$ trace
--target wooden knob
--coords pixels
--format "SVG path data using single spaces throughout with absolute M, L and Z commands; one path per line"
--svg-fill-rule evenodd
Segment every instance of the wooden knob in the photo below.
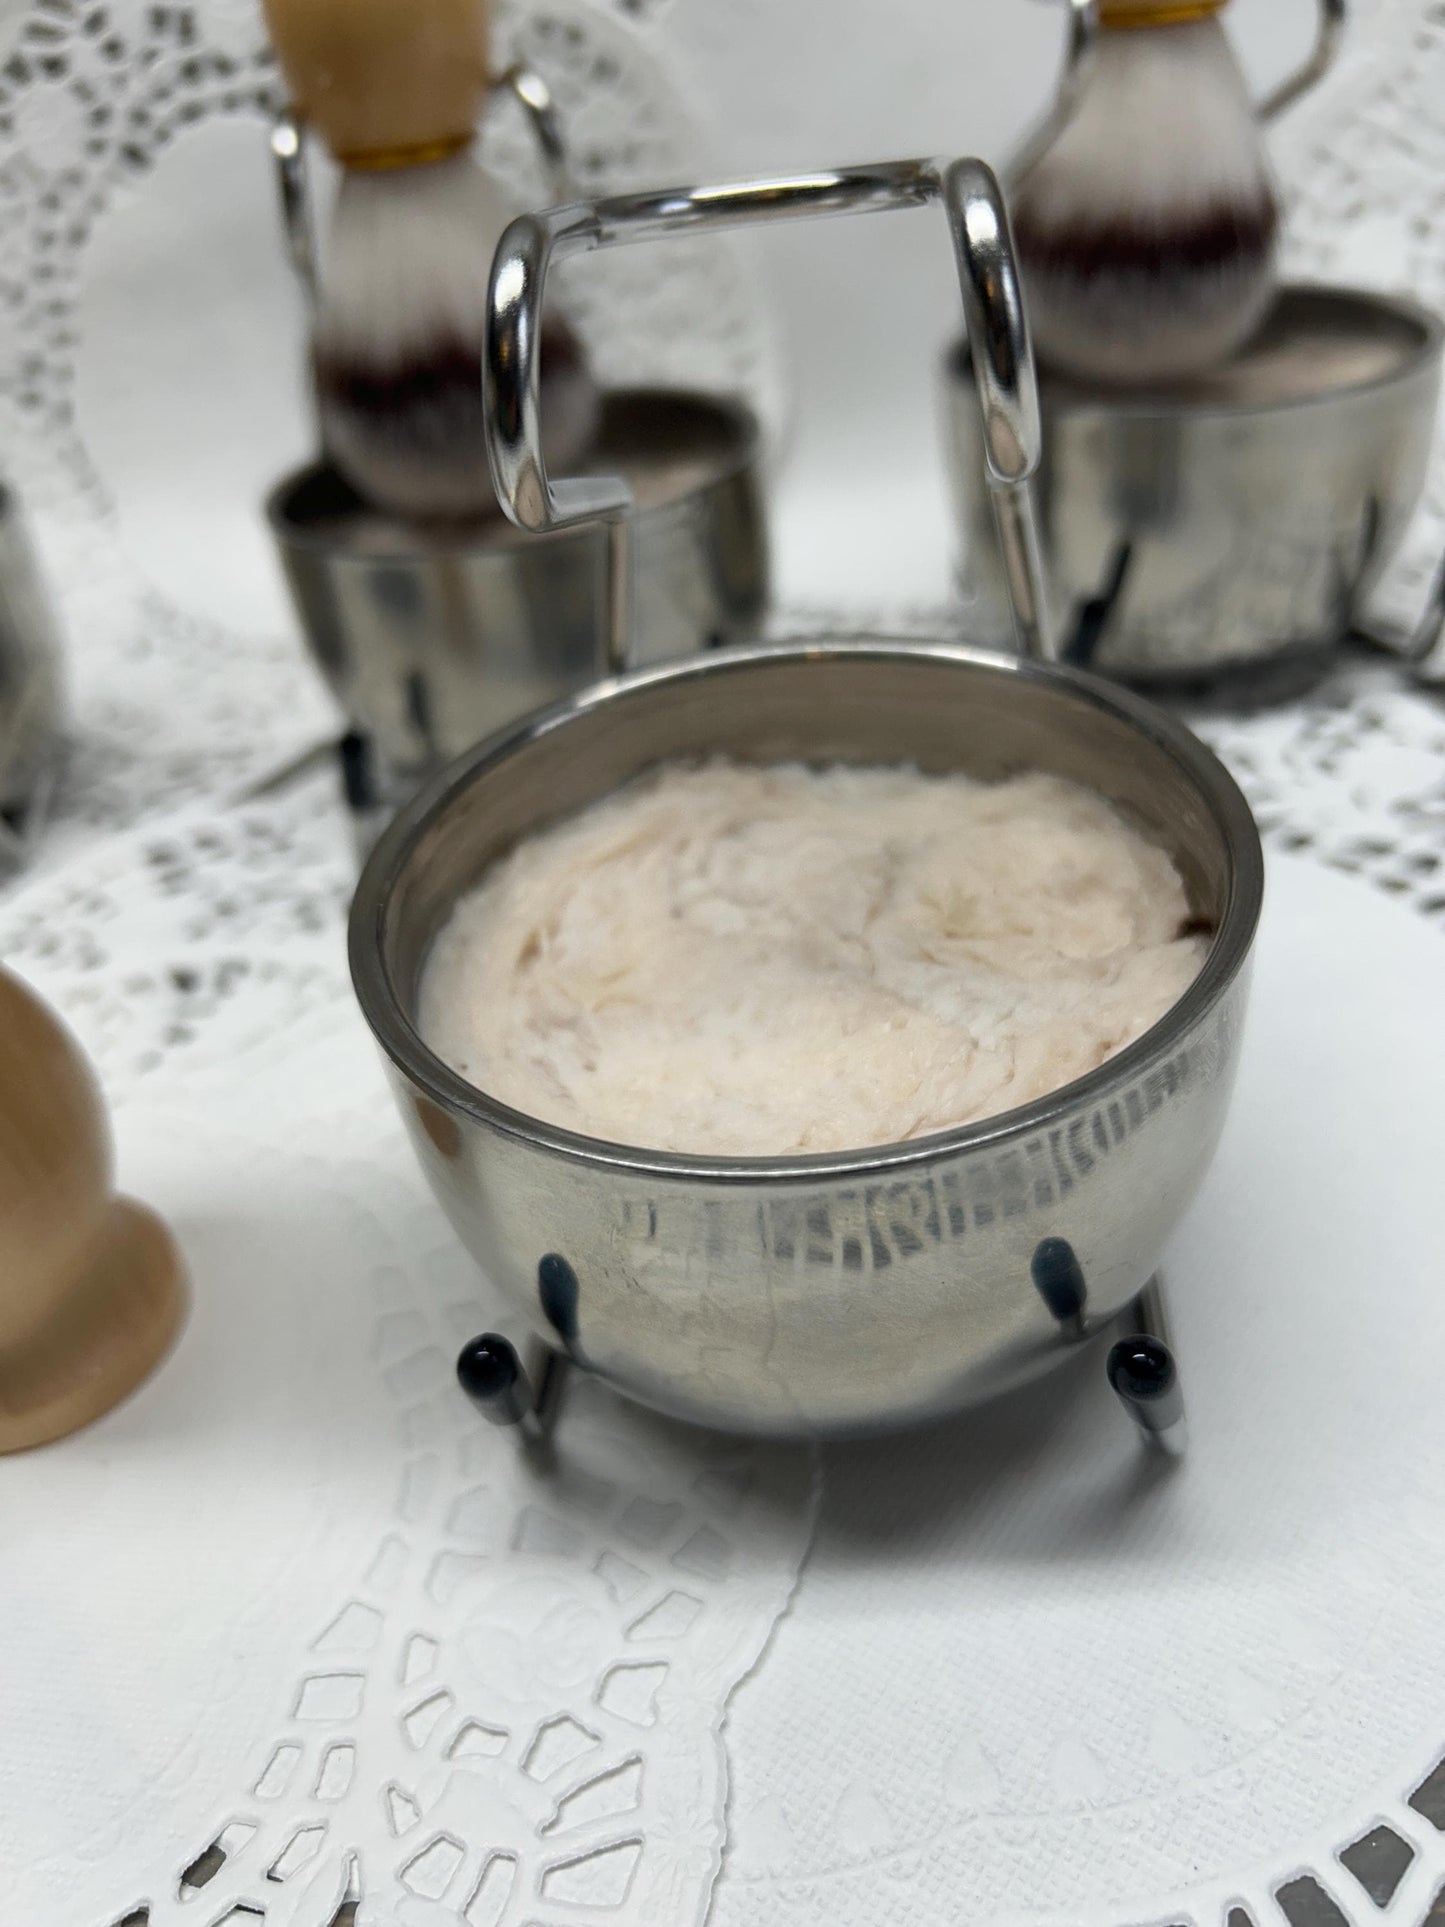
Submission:
M 489 0 L 263 0 L 267 24 L 296 110 L 319 132 L 337 159 L 350 166 L 373 167 L 417 164 L 444 156 L 470 143 L 488 87 Z
M 78 1429 L 111 1408 L 152 1370 L 178 1331 L 184 1305 L 183 1268 L 170 1234 L 154 1213 L 113 1193 L 109 1133 L 101 1095 L 82 1051 L 46 1005 L 13 975 L 0 968 L 0 1453 L 37 1445 Z

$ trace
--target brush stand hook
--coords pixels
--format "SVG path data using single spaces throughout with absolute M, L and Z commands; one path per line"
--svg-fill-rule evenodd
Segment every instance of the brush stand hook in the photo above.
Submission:
M 562 206 L 517 218 L 502 235 L 492 267 L 483 381 L 489 453 L 497 496 L 514 524 L 540 534 L 601 520 L 610 531 L 609 658 L 619 668 L 626 659 L 632 607 L 628 526 L 633 499 L 627 483 L 618 477 L 550 478 L 542 457 L 539 373 L 540 323 L 549 269 L 557 259 L 642 240 L 801 218 L 943 206 L 950 228 L 982 414 L 986 473 L 998 525 L 1015 625 L 1024 654 L 1053 660 L 1057 655 L 1032 486 L 1042 446 L 1035 368 L 1008 222 L 998 181 L 981 160 L 888 162 L 710 187 L 687 187 Z
M 1100 27 L 1099 0 L 1066 0 L 1067 26 L 1063 61 L 1053 100 L 1039 125 L 1027 137 L 1003 170 L 1010 189 L 1031 170 L 1072 118 L 1092 69 Z
M 307 124 L 297 113 L 286 107 L 273 123 L 270 141 L 288 256 L 310 306 L 314 308 L 318 293 L 318 261 L 313 210 L 306 162 Z M 575 182 L 552 95 L 543 78 L 518 63 L 508 68 L 492 82 L 488 99 L 503 91 L 513 95 L 523 110 L 547 172 L 550 192 L 562 199 L 575 193 Z
M 1055 140 L 1072 117 L 1090 74 L 1102 24 L 1100 0 L 1066 0 L 1068 25 L 1063 61 L 1055 96 L 1043 120 L 1009 162 L 1005 171 L 1010 187 L 1029 171 Z M 1316 34 L 1311 50 L 1300 66 L 1267 93 L 1256 109 L 1261 123 L 1270 124 L 1298 100 L 1315 88 L 1334 67 L 1341 47 L 1347 16 L 1347 0 L 1319 0 Z
M 1258 113 L 1262 122 L 1271 122 L 1319 84 L 1335 65 L 1342 43 L 1347 17 L 1347 0 L 1320 0 L 1316 37 L 1310 54 L 1297 70 L 1277 85 L 1259 104 Z

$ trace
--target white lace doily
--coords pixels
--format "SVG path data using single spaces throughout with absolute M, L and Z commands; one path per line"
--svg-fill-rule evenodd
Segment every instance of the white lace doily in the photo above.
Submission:
M 450 1927 L 697 1921 L 712 1900 L 720 1924 L 1067 1920 L 1095 1927 L 1338 1927 L 1338 1919 L 1423 1921 L 1445 1879 L 1445 1688 L 1432 1635 L 1441 1537 L 1429 1228 L 1417 1215 L 1442 1160 L 1425 1011 L 1445 909 L 1445 715 L 1391 664 L 1350 661 L 1286 704 L 1222 699 L 1189 712 L 1248 788 L 1275 860 L 1271 918 L 1245 1080 L 1224 1156 L 1175 1258 L 1178 1278 L 1214 1281 L 1180 1303 L 1197 1448 L 1181 1480 L 1110 1511 L 1109 1480 L 1139 1462 L 1087 1371 L 962 1426 L 828 1459 L 820 1536 L 789 1615 L 726 1720 L 729 1693 L 764 1651 L 809 1539 L 809 1462 L 696 1438 L 581 1389 L 564 1427 L 564 1477 L 546 1492 L 460 1402 L 447 1361 L 486 1308 L 414 1178 L 346 989 L 342 919 L 354 864 L 328 769 L 244 802 L 244 788 L 335 726 L 295 636 L 258 517 L 264 488 L 308 447 L 297 302 L 281 259 L 263 136 L 274 83 L 250 0 L 0 0 L 0 464 L 19 485 L 64 615 L 76 701 L 71 765 L 34 868 L 0 893 L 0 949 L 76 1026 L 116 1103 L 124 1179 L 177 1220 L 198 1295 L 179 1353 L 135 1402 L 64 1447 L 6 1464 L 0 1619 L 0 1917 L 21 1927 L 156 1927 L 353 1927 Z M 933 347 L 955 328 L 942 235 L 864 221 L 840 240 L 644 249 L 581 265 L 575 288 L 604 369 L 743 387 L 776 422 L 782 383 L 752 268 L 760 257 L 781 299 L 805 426 L 780 502 L 777 630 L 957 631 L 929 403 Z M 541 67 L 571 115 L 582 177 L 595 189 L 922 150 L 1004 150 L 1047 91 L 1058 40 L 1049 9 L 663 0 L 555 0 L 503 13 L 503 44 Z M 1445 21 L 1427 0 L 1362 0 L 1344 69 L 1275 136 L 1293 202 L 1293 265 L 1444 299 Z M 1436 460 L 1427 505 L 1382 603 L 1408 622 L 1445 537 L 1445 462 Z M 1239 24 L 1280 70 L 1308 30 L 1308 5 L 1238 0 Z M 1253 1342 L 1287 1361 L 1267 1426 L 1244 1398 Z M 526 141 L 504 111 L 489 132 L 500 164 L 526 185 Z
M 209 1049 L 159 1032 L 165 981 L 127 977 L 126 915 L 99 925 L 104 975 L 132 1028 L 97 1023 L 105 998 L 76 1002 L 115 1089 L 123 1180 L 169 1213 L 187 1250 L 196 1302 L 183 1347 L 149 1389 L 98 1428 L 6 1470 L 23 1585 L 3 1594 L 8 1710 L 27 1745 L 0 1751 L 0 1864 L 22 1870 L 19 1919 L 116 1921 L 144 1900 L 157 1922 L 264 1904 L 271 1921 L 326 1927 L 350 1879 L 393 1921 L 432 1927 L 495 1917 L 470 1899 L 490 1854 L 533 1902 L 547 1870 L 589 1860 L 571 1906 L 536 1918 L 700 1919 L 723 1836 L 718 1732 L 729 1690 L 762 1649 L 808 1539 L 806 1454 L 755 1454 L 647 1420 L 586 1387 L 563 1423 L 564 1474 L 554 1488 L 464 1407 L 450 1374 L 454 1345 L 487 1318 L 478 1282 L 420 1189 L 363 1031 L 344 997 L 319 993 L 301 960 L 336 943 L 335 910 L 309 929 L 315 887 L 256 892 L 260 953 L 224 904 L 206 923 L 219 955 L 269 954 L 208 1015 Z M 1438 1011 L 1438 939 L 1421 918 L 1302 856 L 1275 855 L 1244 1078 L 1220 1161 L 1174 1255 L 1172 1275 L 1195 1442 L 1179 1480 L 1154 1486 L 1093 1365 L 956 1426 L 826 1455 L 822 1533 L 779 1644 L 733 1709 L 726 1736 L 737 1795 L 715 1917 L 720 1922 L 1214 1919 L 1241 1903 L 1263 1927 L 1278 1891 L 1332 1894 L 1349 1919 L 1394 1866 L 1403 1918 L 1416 1920 L 1445 1874 L 1445 1797 L 1427 1787 L 1445 1717 L 1436 1645 L 1439 1302 L 1430 1203 L 1439 1153 L 1435 1063 L 1416 1047 Z M 667 1659 L 690 1713 L 635 1734 L 595 1704 L 607 1669 L 635 1663 L 625 1631 L 667 1595 L 657 1626 L 717 1603 L 709 1639 Z M 729 1528 L 685 1490 L 717 1456 L 766 1467 Z M 201 830 L 172 824 L 157 842 L 179 874 L 200 851 L 244 898 L 246 869 Z M 106 852 L 113 902 L 139 905 L 154 853 L 135 835 Z M 631 1747 L 675 1798 L 609 1809 Z M 528 1751 L 553 1727 L 588 1755 L 531 1775 Z M 59 876 L 31 887 L 20 930 L 75 899 Z M 636 1600 L 607 1601 L 591 1566 L 617 1577 L 619 1557 L 644 1574 Z M 138 920 L 162 959 L 184 932 L 151 903 Z M 585 1786 L 584 1829 L 547 1829 L 559 1795 Z M 85 963 L 34 951 L 60 1000 Z M 412 1554 L 392 1592 L 375 1555 L 394 1534 Z M 674 1527 L 660 1563 L 639 1523 L 663 1517 Z M 159 1645 L 152 1578 L 171 1577 Z M 724 1585 L 714 1538 L 733 1547 Z
M 0 958 L 31 981 L 74 1029 L 114 1100 L 129 1097 L 141 1080 L 196 1062 L 229 1063 L 239 1051 L 306 1028 L 320 1018 L 350 1006 L 342 925 L 355 873 L 352 851 L 328 772 L 267 806 L 221 811 L 197 807 L 157 819 L 148 827 L 99 839 L 67 863 L 49 866 L 0 895 Z
M 728 1723 L 736 1800 L 714 1927 L 874 1927 L 877 1922 L 1220 1922 L 1239 1908 L 1259 1927 L 1320 1927 L 1341 1917 L 1294 1886 L 1317 1888 L 1351 1919 L 1373 1912 L 1347 1862 L 1355 1843 L 1387 1827 L 1372 1873 L 1395 1854 L 1399 1919 L 1420 1923 L 1445 1879 L 1440 1793 L 1417 1794 L 1445 1751 L 1445 1659 L 1438 1637 L 1445 1420 L 1436 1365 L 1445 1336 L 1434 1219 L 1442 1143 L 1439 1089 L 1440 938 L 1405 910 L 1298 856 L 1271 860 L 1243 1069 L 1218 1159 L 1166 1267 L 1190 1421 L 1190 1452 L 1177 1474 L 1144 1459 L 1104 1387 L 1100 1358 L 972 1417 L 934 1430 L 825 1452 L 819 1532 L 795 1602 L 761 1674 L 741 1690 Z
M 179 1237 L 190 1273 L 191 1314 L 176 1353 L 142 1393 L 82 1436 L 6 1464 L 7 1582 L 0 1595 L 7 1735 L 24 1730 L 26 1745 L 0 1749 L 0 1846 L 8 1917 L 18 1922 L 216 1921 L 326 1927 L 344 1901 L 364 1898 L 361 1927 L 426 1927 L 547 1915 L 701 1921 L 721 1852 L 726 1775 L 718 1734 L 730 1690 L 755 1663 L 788 1596 L 808 1535 L 814 1467 L 806 1451 L 771 1452 L 654 1420 L 584 1383 L 570 1401 L 554 1468 L 535 1466 L 466 1407 L 452 1375 L 456 1347 L 489 1317 L 478 1277 L 420 1184 L 359 1017 L 334 1007 L 298 1050 L 290 999 L 259 979 L 237 994 L 224 1073 L 175 1063 L 117 1108 L 121 1181 L 163 1210 Z

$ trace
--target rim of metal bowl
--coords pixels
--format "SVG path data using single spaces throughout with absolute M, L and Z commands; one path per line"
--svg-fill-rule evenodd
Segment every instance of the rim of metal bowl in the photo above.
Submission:
M 1119 390 L 1117 394 L 1062 383 L 1056 391 L 1045 394 L 1045 412 L 1076 420 L 1170 418 L 1185 414 L 1194 419 L 1292 414 L 1386 391 L 1414 380 L 1441 360 L 1445 342 L 1445 317 L 1410 296 L 1317 281 L 1291 281 L 1280 284 L 1279 294 L 1324 298 L 1334 306 L 1372 309 L 1418 328 L 1422 338 L 1394 365 L 1374 376 L 1269 401 L 1179 397 L 1163 392 Z M 968 343 L 959 339 L 945 353 L 947 375 L 972 394 L 972 381 L 962 379 L 968 360 Z
M 363 1015 L 384 1052 L 412 1083 L 440 1106 L 574 1161 L 658 1178 L 775 1185 L 847 1177 L 865 1178 L 1034 1134 L 1151 1065 L 1202 1018 L 1236 978 L 1252 947 L 1263 898 L 1263 853 L 1250 807 L 1222 762 L 1184 726 L 1147 701 L 1086 672 L 961 644 L 869 636 L 748 645 L 608 679 L 500 731 L 459 756 L 411 797 L 375 844 L 359 879 L 349 919 L 348 946 L 353 984 Z M 663 686 L 772 664 L 838 658 L 954 663 L 1005 677 L 1066 687 L 1076 698 L 1129 724 L 1176 759 L 1202 792 L 1223 840 L 1230 867 L 1228 900 L 1204 965 L 1191 987 L 1147 1032 L 1096 1069 L 1031 1103 L 968 1125 L 898 1143 L 836 1152 L 758 1157 L 722 1157 L 660 1151 L 575 1133 L 512 1108 L 461 1077 L 426 1045 L 393 983 L 384 960 L 384 932 L 391 896 L 418 840 L 480 774 L 587 714 Z
M 370 515 L 404 533 L 405 525 L 387 512 L 370 510 L 360 497 L 340 508 L 327 525 L 295 518 L 289 506 L 302 486 L 330 476 L 350 489 L 334 466 L 322 457 L 288 470 L 268 491 L 262 509 L 274 538 L 283 548 L 371 566 L 415 557 L 477 552 L 502 555 L 537 543 L 538 534 L 515 526 L 500 512 L 451 526 L 443 520 L 429 526 L 423 538 L 398 541 L 396 546 L 360 551 L 349 549 L 335 527 L 347 516 Z M 736 439 L 720 454 L 703 479 L 673 495 L 638 508 L 637 515 L 645 520 L 662 517 L 688 502 L 707 496 L 760 462 L 765 438 L 760 416 L 740 398 L 683 387 L 628 385 L 604 390 L 603 402 L 629 406 L 656 399 L 710 415 Z M 554 541 L 597 537 L 597 526 L 587 525 L 562 531 L 545 539 Z

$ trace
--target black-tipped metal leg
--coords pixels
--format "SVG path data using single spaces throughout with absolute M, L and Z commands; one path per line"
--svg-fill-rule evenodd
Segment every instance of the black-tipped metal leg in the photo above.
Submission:
M 456 1367 L 459 1383 L 471 1401 L 488 1421 L 499 1426 L 519 1425 L 533 1408 L 533 1392 L 515 1347 L 498 1333 L 484 1333 L 467 1342 L 459 1354 Z
M 559 1411 L 571 1363 L 564 1355 L 540 1343 L 536 1345 L 532 1373 L 525 1368 L 515 1347 L 501 1334 L 483 1333 L 462 1347 L 456 1367 L 459 1384 L 488 1422 L 504 1427 L 516 1427 L 527 1443 L 542 1443 L 550 1434 Z
M 1129 1334 L 1111 1347 L 1106 1366 L 1109 1383 L 1148 1444 L 1172 1456 L 1180 1456 L 1185 1449 L 1186 1429 L 1183 1399 L 1175 1353 L 1171 1343 L 1161 1280 L 1157 1276 L 1151 1279 L 1124 1319 Z
M 338 741 L 337 754 L 344 799 L 351 821 L 354 847 L 360 860 L 364 861 L 392 813 L 371 739 L 351 729 Z

